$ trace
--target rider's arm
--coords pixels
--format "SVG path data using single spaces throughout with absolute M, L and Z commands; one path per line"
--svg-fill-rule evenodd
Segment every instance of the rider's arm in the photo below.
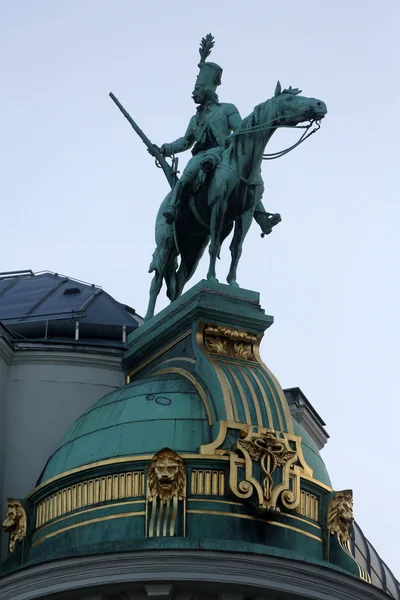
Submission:
M 160 148 L 165 156 L 170 156 L 174 154 L 182 152 L 192 147 L 195 141 L 195 117 L 192 117 L 186 132 L 184 136 L 170 143 L 165 144 Z
M 227 108 L 228 113 L 227 115 L 228 119 L 228 123 L 231 130 L 234 131 L 238 128 L 242 121 L 242 119 L 237 108 L 232 104 L 230 104 Z

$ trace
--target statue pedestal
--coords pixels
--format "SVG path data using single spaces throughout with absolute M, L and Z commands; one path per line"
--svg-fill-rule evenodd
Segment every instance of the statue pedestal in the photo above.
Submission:
M 273 324 L 273 317 L 266 315 L 259 302 L 259 293 L 202 280 L 172 304 L 131 334 L 128 339 L 128 348 L 123 359 L 123 367 L 128 381 L 176 373 L 192 382 L 200 395 L 206 408 L 210 427 L 221 421 L 226 421 L 266 428 L 292 433 L 292 422 L 285 396 L 277 380 L 262 362 L 259 353 L 259 345 L 265 330 Z

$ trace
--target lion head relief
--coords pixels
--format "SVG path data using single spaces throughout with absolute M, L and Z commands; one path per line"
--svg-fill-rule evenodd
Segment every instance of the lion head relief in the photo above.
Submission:
M 186 480 L 186 473 L 183 461 L 177 453 L 167 448 L 164 448 L 155 454 L 150 463 L 147 474 L 148 496 L 148 501 L 155 501 L 158 497 L 162 503 L 166 503 L 176 496 L 179 500 L 183 500 L 185 496 Z
M 3 530 L 9 533 L 9 551 L 13 552 L 17 542 L 22 542 L 26 535 L 27 531 L 27 521 L 25 509 L 19 501 L 8 497 L 8 505 L 6 517 L 3 523 Z
M 337 533 L 340 541 L 344 544 L 349 540 L 349 530 L 354 521 L 353 508 L 353 498 L 351 490 L 346 490 L 337 493 L 331 501 L 328 508 L 327 523 L 328 530 L 332 535 Z

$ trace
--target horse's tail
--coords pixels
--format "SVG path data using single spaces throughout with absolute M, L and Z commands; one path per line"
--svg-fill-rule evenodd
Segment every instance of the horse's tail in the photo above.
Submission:
M 155 272 L 166 281 L 167 292 L 167 296 L 170 300 L 174 297 L 176 286 L 176 274 L 178 267 L 178 263 L 175 248 L 174 242 L 169 249 L 163 246 L 162 251 L 158 245 L 153 254 L 151 263 L 150 264 L 148 272 L 150 273 Z

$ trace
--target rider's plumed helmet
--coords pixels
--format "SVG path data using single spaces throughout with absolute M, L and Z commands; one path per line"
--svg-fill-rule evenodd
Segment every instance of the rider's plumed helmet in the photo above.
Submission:
M 200 70 L 195 85 L 200 86 L 215 93 L 217 86 L 221 84 L 222 68 L 214 62 L 205 62 L 207 57 L 209 56 L 214 45 L 214 39 L 211 34 L 207 34 L 201 41 L 199 50 L 200 58 L 200 62 L 198 66 Z
M 198 65 L 200 71 L 196 80 L 196 85 L 201 86 L 207 89 L 211 90 L 215 92 L 217 87 L 221 83 L 222 69 L 220 66 L 215 63 L 211 62 L 200 62 Z

